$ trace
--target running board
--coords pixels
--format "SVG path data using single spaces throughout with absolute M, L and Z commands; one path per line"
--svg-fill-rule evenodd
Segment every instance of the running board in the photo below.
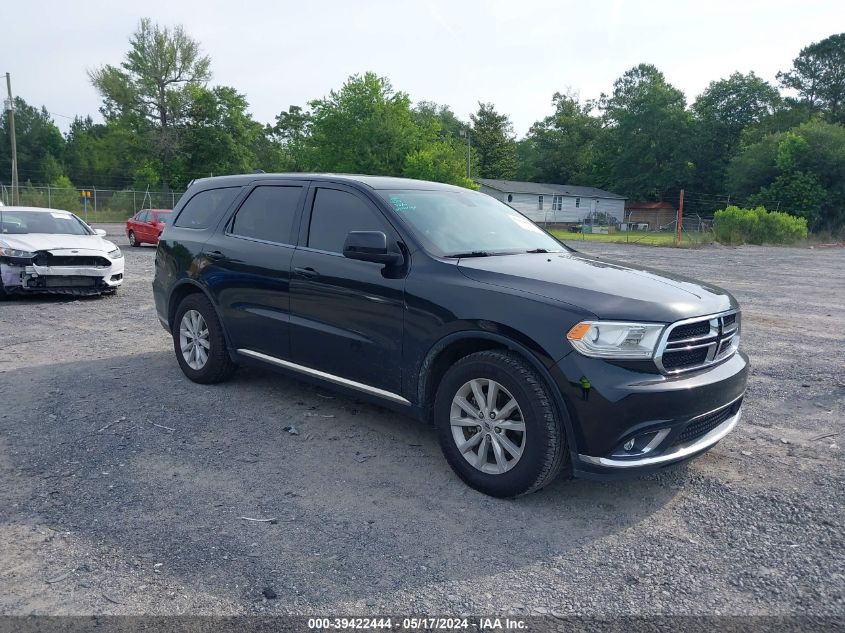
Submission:
M 314 377 L 345 387 L 350 388 L 373 395 L 405 405 L 411 405 L 410 401 L 397 394 L 345 378 L 284 360 L 248 349 L 236 349 L 237 353 L 275 365 L 283 368 Z

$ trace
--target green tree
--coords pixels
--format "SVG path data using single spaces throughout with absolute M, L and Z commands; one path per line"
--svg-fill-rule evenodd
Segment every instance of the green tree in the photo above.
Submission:
M 296 105 L 290 105 L 287 111 L 283 111 L 277 116 L 275 125 L 268 130 L 268 134 L 275 142 L 280 153 L 278 159 L 286 165 L 285 169 L 297 172 L 308 170 L 312 161 L 308 155 L 308 146 L 307 141 L 310 134 L 311 116 L 310 112 Z
M 30 181 L 37 184 L 47 184 L 62 174 L 61 163 L 64 151 L 64 139 L 45 108 L 38 109 L 28 104 L 21 97 L 15 97 L 15 127 L 19 178 L 21 182 Z M 1 116 L 0 121 L 0 171 L 6 179 L 11 171 L 11 157 L 8 124 L 8 116 Z
M 438 130 L 438 134 L 442 137 L 456 139 L 463 138 L 462 134 L 467 130 L 468 124 L 457 117 L 447 105 L 440 105 L 431 101 L 420 101 L 412 108 L 412 115 L 416 123 L 422 128 L 429 128 L 433 126 Z
M 523 180 L 552 183 L 591 184 L 594 177 L 597 141 L 603 132 L 600 120 L 591 114 L 592 104 L 582 104 L 575 95 L 555 93 L 551 101 L 555 110 L 553 114 L 532 125 L 526 137 L 518 143 L 519 165 L 518 177 Z
M 271 172 L 278 173 L 292 171 L 305 171 L 300 167 L 295 169 L 289 156 L 285 151 L 276 138 L 273 126 L 266 124 L 255 139 L 253 146 L 256 168 L 261 169 L 269 173 Z
M 493 104 L 480 102 L 478 111 L 470 115 L 472 123 L 471 140 L 477 155 L 477 162 L 473 165 L 472 175 L 484 178 L 515 179 L 517 171 L 517 153 L 512 124 L 508 116 L 497 112 Z
M 814 119 L 785 132 L 768 135 L 758 142 L 744 147 L 730 163 L 728 170 L 728 182 L 732 195 L 806 218 L 812 230 L 834 230 L 845 225 L 845 127 Z
M 772 114 L 781 103 L 781 97 L 776 88 L 752 72 L 744 75 L 736 71 L 727 78 L 711 82 L 701 95 L 695 101 L 692 108 L 697 117 L 703 120 L 718 122 L 722 125 L 736 138 L 744 127 L 758 123 L 766 117 Z
M 153 189 L 160 187 L 160 179 L 157 159 L 148 156 L 144 142 L 132 129 L 119 120 L 113 120 L 103 124 L 95 124 L 90 117 L 83 118 L 77 117 L 71 124 L 66 139 L 64 159 L 65 170 L 72 181 L 88 186 L 107 188 L 120 189 L 133 183 L 136 171 L 142 166 L 155 171 L 151 184 L 149 178 L 145 178 L 145 183 L 150 183 Z
M 253 120 L 247 111 L 248 105 L 246 98 L 231 87 L 217 86 L 211 89 L 193 85 L 189 99 L 190 104 L 183 134 L 181 155 L 184 171 L 175 183 L 182 188 L 194 177 L 249 172 L 257 167 L 255 150 L 256 141 L 263 133 L 262 125 Z
M 51 183 L 51 188 L 50 203 L 52 208 L 76 212 L 82 210 L 82 204 L 78 190 L 74 188 L 72 181 L 66 176 L 61 176 Z
M 140 21 L 137 31 L 130 38 L 130 49 L 120 66 L 107 65 L 89 73 L 91 81 L 104 99 L 101 111 L 108 121 L 120 119 L 138 135 L 145 138 L 147 152 L 160 162 L 163 185 L 167 188 L 175 167 L 173 163 L 180 150 L 180 132 L 197 86 L 203 86 L 210 77 L 210 58 L 201 54 L 199 43 L 187 35 L 180 25 L 172 29 L 155 24 L 147 17 Z
M 784 88 L 795 90 L 800 101 L 808 105 L 812 111 L 823 112 L 831 122 L 845 123 L 845 33 L 839 33 L 801 49 L 799 56 L 794 59 L 792 68 L 788 71 L 778 73 L 778 79 Z
M 696 153 L 696 172 L 694 176 L 693 186 L 700 191 L 724 191 L 727 166 L 729 160 L 739 148 L 744 130 L 749 127 L 758 125 L 773 114 L 782 105 L 778 90 L 752 72 L 746 75 L 736 72 L 726 79 L 711 82 L 691 106 L 694 116 L 692 131 Z
M 684 185 L 695 167 L 687 158 L 690 132 L 690 115 L 687 111 L 683 92 L 669 84 L 662 73 L 652 65 L 642 64 L 631 69 L 614 82 L 614 90 L 610 97 L 603 96 L 600 102 L 607 131 L 602 140 L 599 161 L 601 167 L 603 184 L 610 189 L 633 198 L 657 198 Z
M 770 185 L 761 187 L 758 193 L 754 194 L 748 198 L 749 203 L 753 205 L 775 204 L 777 209 L 786 211 L 793 215 L 806 219 L 809 226 L 818 226 L 822 212 L 828 197 L 827 193 L 814 174 L 800 171 L 791 171 L 780 174 Z
M 307 151 L 313 168 L 323 171 L 388 175 L 401 175 L 408 155 L 421 147 L 426 140 L 412 117 L 409 96 L 403 92 L 395 92 L 387 79 L 368 72 L 364 76 L 352 75 L 337 92 L 333 90 L 326 98 L 311 101 L 310 134 L 307 138 Z
M 132 179 L 132 189 L 142 191 L 156 190 L 160 180 L 158 172 L 153 164 L 149 163 L 145 163 L 137 167 L 134 171 Z
M 477 189 L 477 185 L 467 177 L 465 159 L 460 147 L 446 140 L 439 140 L 409 154 L 406 158 L 403 173 L 405 177 L 453 184 L 469 188 Z

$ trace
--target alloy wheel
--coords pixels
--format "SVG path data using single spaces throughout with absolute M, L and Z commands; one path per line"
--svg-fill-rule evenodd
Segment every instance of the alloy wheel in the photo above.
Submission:
M 511 470 L 520 460 L 526 445 L 526 430 L 524 418 L 518 403 L 512 394 L 501 384 L 491 379 L 479 378 L 468 381 L 458 390 L 453 399 L 450 414 L 452 436 L 459 451 L 466 461 L 478 470 L 488 474 L 499 475 Z
M 179 336 L 180 348 L 185 361 L 191 369 L 198 370 L 202 369 L 208 360 L 208 356 L 210 348 L 210 336 L 207 324 L 201 313 L 193 309 L 185 312 L 182 317 L 180 325 Z

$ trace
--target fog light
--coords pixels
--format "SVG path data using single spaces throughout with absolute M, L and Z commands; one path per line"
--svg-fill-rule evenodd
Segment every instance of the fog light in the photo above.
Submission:
M 619 447 L 613 454 L 612 457 L 632 457 L 645 455 L 657 449 L 669 433 L 671 429 L 667 428 L 665 429 L 655 430 L 642 433 L 629 439 L 622 446 L 620 451 Z

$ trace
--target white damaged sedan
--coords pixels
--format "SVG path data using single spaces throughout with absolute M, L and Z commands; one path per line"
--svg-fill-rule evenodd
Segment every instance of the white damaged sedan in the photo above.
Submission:
M 93 229 L 75 215 L 67 211 L 28 207 L 0 207 L 0 295 L 15 293 L 56 293 L 82 295 L 113 293 L 123 283 L 124 263 L 123 254 L 115 244 L 105 239 L 105 231 Z

